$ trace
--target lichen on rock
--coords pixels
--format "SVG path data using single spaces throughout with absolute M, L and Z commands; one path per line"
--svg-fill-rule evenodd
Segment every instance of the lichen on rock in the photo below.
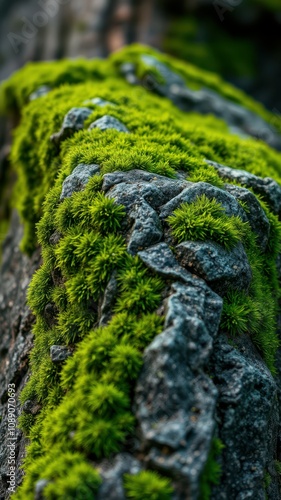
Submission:
M 64 62 L 40 65 L 23 69 L 2 87 L 11 111 L 21 108 L 21 123 L 16 130 L 11 158 L 18 172 L 17 204 L 25 229 L 21 250 L 31 254 L 41 245 L 43 262 L 32 278 L 27 301 L 37 320 L 33 328 L 34 344 L 30 359 L 31 376 L 21 393 L 20 427 L 29 440 L 24 463 L 25 476 L 13 498 L 19 500 L 38 498 L 51 499 L 133 498 L 137 500 L 185 500 L 256 497 L 265 498 L 264 473 L 271 474 L 272 482 L 267 488 L 274 500 L 280 493 L 279 480 L 272 467 L 278 459 L 278 429 L 280 425 L 278 308 L 280 294 L 278 268 L 281 244 L 280 205 L 281 155 L 261 140 L 236 137 L 221 119 L 177 108 L 169 99 L 172 85 L 203 84 L 219 92 L 217 83 L 208 75 L 143 47 L 125 49 L 106 61 Z M 254 116 L 264 124 L 271 115 L 227 84 L 220 92 L 233 112 L 235 99 L 247 117 Z M 152 87 L 139 85 L 149 75 Z M 45 84 L 49 93 L 35 92 Z

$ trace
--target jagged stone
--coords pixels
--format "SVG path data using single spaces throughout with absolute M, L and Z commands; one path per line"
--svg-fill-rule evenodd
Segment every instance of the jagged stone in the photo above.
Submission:
M 90 130 L 94 128 L 98 128 L 103 131 L 110 129 L 114 129 L 120 132 L 129 133 L 129 131 L 126 126 L 117 119 L 116 118 L 109 115 L 104 115 L 104 116 L 98 119 L 94 122 L 90 124 L 89 129 Z
M 230 251 L 226 250 L 218 244 L 211 242 L 200 242 L 186 241 L 176 246 L 175 251 L 177 258 L 183 267 L 202 278 L 219 294 L 223 295 L 232 288 L 242 291 L 247 291 L 251 283 L 252 275 L 251 268 L 243 246 L 241 242 Z
M 201 182 L 195 183 L 189 182 L 187 187 L 178 195 L 172 199 L 161 208 L 160 215 L 160 219 L 166 219 L 177 208 L 183 203 L 191 203 L 195 201 L 197 197 L 204 195 L 208 198 L 211 199 L 215 198 L 222 206 L 228 216 L 239 216 L 243 221 L 247 220 L 246 215 L 244 211 L 233 196 L 225 191 L 205 182 Z
M 86 185 L 91 177 L 99 172 L 99 166 L 94 164 L 88 165 L 83 163 L 75 167 L 73 171 L 63 182 L 61 194 L 60 198 L 61 200 L 67 197 L 70 197 L 74 192 L 82 190 Z
M 102 479 L 102 483 L 95 498 L 98 500 L 126 500 L 127 497 L 125 493 L 123 481 L 123 474 L 136 474 L 141 471 L 143 467 L 140 461 L 128 453 L 119 453 L 111 460 L 104 460 L 98 464 L 97 469 L 99 472 Z
M 212 368 L 213 380 L 218 390 L 218 418 L 220 425 L 220 436 L 225 446 L 222 455 L 222 479 L 221 484 L 215 487 L 212 493 L 212 499 L 220 500 L 236 498 L 255 498 L 261 500 L 265 500 L 264 479 L 265 471 L 270 470 L 275 478 L 272 482 L 270 499 L 275 500 L 279 498 L 278 484 L 276 480 L 276 473 L 272 457 L 275 457 L 278 443 L 279 418 L 278 388 L 276 382 L 260 357 L 249 338 L 245 335 L 236 340 L 237 348 L 230 346 L 225 335 L 220 335 L 216 340 L 212 356 Z
M 276 214 L 281 214 L 281 186 L 275 181 L 269 177 L 261 178 L 244 170 L 234 169 L 224 165 L 222 165 L 212 161 L 206 160 L 207 163 L 217 169 L 218 173 L 223 179 L 236 181 L 242 184 L 246 187 L 251 188 L 258 194 L 261 194 L 265 199 L 269 205 Z
M 263 251 L 266 249 L 270 233 L 270 224 L 268 219 L 265 213 L 260 204 L 252 192 L 245 188 L 244 188 L 230 184 L 225 184 L 225 189 L 231 194 L 239 201 L 246 203 L 247 207 L 246 211 L 246 215 L 252 230 L 256 233 L 257 238 L 257 242 L 260 247 Z
M 177 282 L 172 285 L 172 294 L 167 300 L 165 326 L 164 331 L 155 338 L 145 351 L 143 368 L 137 384 L 135 400 L 136 412 L 143 440 L 148 448 L 147 463 L 176 477 L 185 488 L 186 498 L 197 498 L 199 490 L 199 479 L 203 469 L 215 427 L 215 411 L 217 392 L 213 382 L 201 371 L 208 361 L 212 348 L 213 338 L 217 333 L 223 301 L 203 283 L 195 278 L 193 284 L 188 285 Z M 167 447 L 167 451 L 163 453 L 163 447 Z
M 69 357 L 71 356 L 73 352 L 70 348 L 66 346 L 56 345 L 52 345 L 50 348 L 50 356 L 53 363 L 60 363 L 64 361 Z
M 178 107 L 184 111 L 193 111 L 203 114 L 212 114 L 224 120 L 229 125 L 230 131 L 242 137 L 251 136 L 261 138 L 271 146 L 277 149 L 281 150 L 281 137 L 272 125 L 268 123 L 255 113 L 234 102 L 229 101 L 224 97 L 212 90 L 207 88 L 196 90 L 190 89 L 180 75 L 171 70 L 154 56 L 145 54 L 140 57 L 142 61 L 147 67 L 147 71 L 140 83 L 135 75 L 135 69 L 134 65 L 128 65 L 127 71 L 122 71 L 129 83 L 136 84 L 141 83 L 145 85 L 152 91 L 169 99 Z M 160 74 L 161 80 L 155 76 L 154 70 Z M 149 72 L 149 68 L 153 68 L 153 72 Z
M 190 283 L 192 276 L 184 269 L 179 265 L 169 247 L 166 243 L 163 242 L 156 245 L 150 247 L 143 251 L 139 251 L 138 255 L 143 262 L 151 269 L 165 278 L 175 279 L 179 279 L 185 282 Z
M 100 310 L 100 317 L 99 326 L 105 326 L 110 320 L 113 314 L 113 306 L 118 289 L 118 283 L 116 277 L 116 273 L 113 273 L 107 285 L 105 290 L 103 299 Z
M 93 113 L 92 109 L 85 107 L 78 108 L 72 108 L 66 115 L 63 121 L 62 127 L 59 132 L 52 135 L 51 139 L 57 146 L 62 141 L 68 137 L 69 137 L 75 132 L 83 129 L 85 120 Z

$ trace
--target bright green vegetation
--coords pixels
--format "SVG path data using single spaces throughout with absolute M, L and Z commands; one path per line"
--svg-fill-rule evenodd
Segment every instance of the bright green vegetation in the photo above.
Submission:
M 131 475 L 125 475 L 125 488 L 128 499 L 140 500 L 144 500 L 145 498 L 153 500 L 171 500 L 172 489 L 167 479 L 159 476 L 157 473 L 148 471 L 143 471 L 133 476 Z
M 243 237 L 245 233 L 247 225 L 239 218 L 234 216 L 231 217 L 227 216 L 221 204 L 214 199 L 208 199 L 206 195 L 202 195 L 196 199 L 194 203 L 184 203 L 167 219 L 172 228 L 172 233 L 178 242 L 189 240 L 199 241 L 212 240 L 216 242 L 228 250 L 231 250 Z
M 209 454 L 204 470 L 201 477 L 201 483 L 200 500 L 208 500 L 211 495 L 211 489 L 213 485 L 218 485 L 220 480 L 221 474 L 221 467 L 217 460 L 221 454 L 224 447 L 222 442 L 218 437 L 214 437 L 211 444 L 211 448 Z
M 206 165 L 205 158 L 249 171 L 264 177 L 269 175 L 281 183 L 281 155 L 260 141 L 240 139 L 229 134 L 226 124 L 213 117 L 182 113 L 166 100 L 151 94 L 142 87 L 130 87 L 119 74 L 119 65 L 125 61 L 136 62 L 138 74 L 146 70 L 139 61 L 140 53 L 155 53 L 149 48 L 131 47 L 114 55 L 107 61 L 84 61 L 34 64 L 27 66 L 3 85 L 1 98 L 9 112 L 21 112 L 21 122 L 15 132 L 11 159 L 19 175 L 15 198 L 25 229 L 22 249 L 30 254 L 38 244 L 42 247 L 43 265 L 35 274 L 29 289 L 28 302 L 36 317 L 34 329 L 35 343 L 31 356 L 32 375 L 21 395 L 22 402 L 30 400 L 41 405 L 42 409 L 37 415 L 22 413 L 20 424 L 30 441 L 24 466 L 26 478 L 14 498 L 18 500 L 34 499 L 34 485 L 39 478 L 49 480 L 44 493 L 47 499 L 60 498 L 93 498 L 100 482 L 91 462 L 129 448 L 135 425 L 132 409 L 134 387 L 142 366 L 142 355 L 145 348 L 163 329 L 164 318 L 158 311 L 166 283 L 147 269 L 138 258 L 128 254 L 122 230 L 125 214 L 124 208 L 105 196 L 101 191 L 103 174 L 119 170 L 141 169 L 174 178 L 180 169 L 193 182 L 205 181 L 223 189 L 224 185 L 214 168 Z M 216 201 L 201 197 L 192 204 L 179 207 L 169 220 L 176 239 L 212 239 L 230 250 L 239 240 L 244 243 L 252 269 L 253 281 L 247 296 L 231 291 L 225 301 L 222 325 L 232 337 L 247 332 L 252 336 L 273 373 L 276 347 L 275 322 L 279 292 L 275 259 L 280 247 L 280 228 L 278 220 L 262 202 L 271 224 L 271 236 L 267 250 L 262 254 L 248 226 L 235 217 L 227 217 L 222 208 Z M 242 103 L 269 119 L 270 115 L 243 94 L 222 82 L 219 78 L 159 54 L 160 59 L 182 74 L 191 85 L 209 85 L 235 101 Z M 115 103 L 102 108 L 92 104 L 92 115 L 85 121 L 84 129 L 63 141 L 59 152 L 49 137 L 60 129 L 64 117 L 70 108 L 83 106 L 84 100 L 99 97 Z M 132 477 L 125 477 L 128 498 L 170 498 L 171 488 L 168 479 L 148 470 Z M 71 197 L 60 200 L 62 183 L 79 163 L 100 165 L 100 174 L 92 177 L 83 191 L 74 193 Z M 104 290 L 114 272 L 119 290 L 112 308 L 113 315 L 107 326 L 99 326 L 97 322 Z M 116 117 L 128 127 L 130 134 L 88 128 L 90 123 L 106 114 Z M 202 478 L 205 499 L 218 476 L 215 458 L 217 451 L 211 452 L 207 467 Z M 51 363 L 50 348 L 53 344 L 66 345 L 73 349 L 74 355 L 62 364 Z M 27 104 L 29 94 L 43 84 L 48 84 L 53 90 L 47 95 Z M 58 239 L 57 245 L 50 238 L 56 232 Z

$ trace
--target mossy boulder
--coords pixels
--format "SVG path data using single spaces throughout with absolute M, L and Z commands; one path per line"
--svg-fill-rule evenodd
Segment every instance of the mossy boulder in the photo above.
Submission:
M 28 440 L 24 465 L 24 478 L 13 499 L 125 499 L 186 500 L 258 497 L 280 498 L 278 431 L 280 424 L 280 381 L 278 325 L 281 229 L 280 210 L 281 154 L 265 141 L 278 149 L 281 141 L 278 129 L 273 127 L 271 113 L 217 77 L 143 47 L 129 47 L 107 60 L 46 63 L 27 66 L 2 86 L 2 108 L 9 112 L 22 115 L 14 136 L 11 160 L 18 173 L 15 201 L 24 226 L 21 250 L 33 257 L 41 250 L 43 263 L 33 276 L 28 291 L 28 303 L 35 317 L 29 379 L 21 392 L 18 445 L 22 447 L 22 431 Z M 16 388 L 22 388 L 19 378 L 15 379 Z M 2 466 L 7 478 L 7 461 Z M 13 269 L 6 259 L 6 269 Z

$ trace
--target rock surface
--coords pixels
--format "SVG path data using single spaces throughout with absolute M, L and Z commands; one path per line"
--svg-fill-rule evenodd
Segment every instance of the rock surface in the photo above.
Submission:
M 33 345 L 33 336 L 31 331 L 34 319 L 26 304 L 26 291 L 34 271 L 39 267 L 41 259 L 38 250 L 30 260 L 21 253 L 18 246 L 22 236 L 22 228 L 15 212 L 12 217 L 10 231 L 4 244 L 0 277 L 1 288 L 0 293 L 0 328 L 1 332 L 0 339 L 1 366 L 0 377 L 0 411 L 1 415 L 0 430 L 0 499 L 8 498 L 8 470 L 9 450 L 8 445 L 10 444 L 8 430 L 8 396 L 7 392 L 8 384 L 15 384 L 15 397 L 16 403 L 15 414 L 17 418 L 22 411 L 20 407 L 19 396 L 29 377 L 28 362 L 29 355 Z M 21 482 L 23 471 L 19 468 L 25 453 L 25 448 L 27 441 L 20 430 L 16 429 L 13 444 L 15 444 L 16 476 L 16 486 Z
M 120 132 L 130 133 L 126 126 L 117 119 L 116 118 L 109 115 L 104 115 L 103 117 L 99 119 L 94 122 L 89 126 L 89 130 L 96 128 L 98 128 L 103 131 L 110 129 L 114 129 Z
M 70 197 L 74 192 L 82 190 L 84 188 L 91 177 L 99 172 L 99 165 L 94 165 L 79 164 L 72 172 L 64 181 L 62 186 L 62 190 L 60 198 L 61 200 L 67 197 Z
M 277 149 L 281 150 L 281 137 L 273 127 L 256 114 L 233 102 L 231 102 L 217 93 L 207 88 L 197 90 L 189 89 L 183 78 L 178 74 L 171 70 L 167 66 L 152 55 L 143 54 L 141 58 L 142 62 L 146 65 L 147 70 L 142 80 L 138 80 L 135 73 L 136 69 L 134 65 L 129 63 L 122 65 L 121 72 L 129 83 L 134 84 L 143 84 L 150 90 L 169 99 L 178 107 L 184 111 L 193 111 L 202 114 L 213 114 L 218 117 L 223 119 L 229 126 L 230 131 L 241 137 L 260 137 L 271 146 Z M 160 79 L 155 76 L 155 71 L 160 75 Z

